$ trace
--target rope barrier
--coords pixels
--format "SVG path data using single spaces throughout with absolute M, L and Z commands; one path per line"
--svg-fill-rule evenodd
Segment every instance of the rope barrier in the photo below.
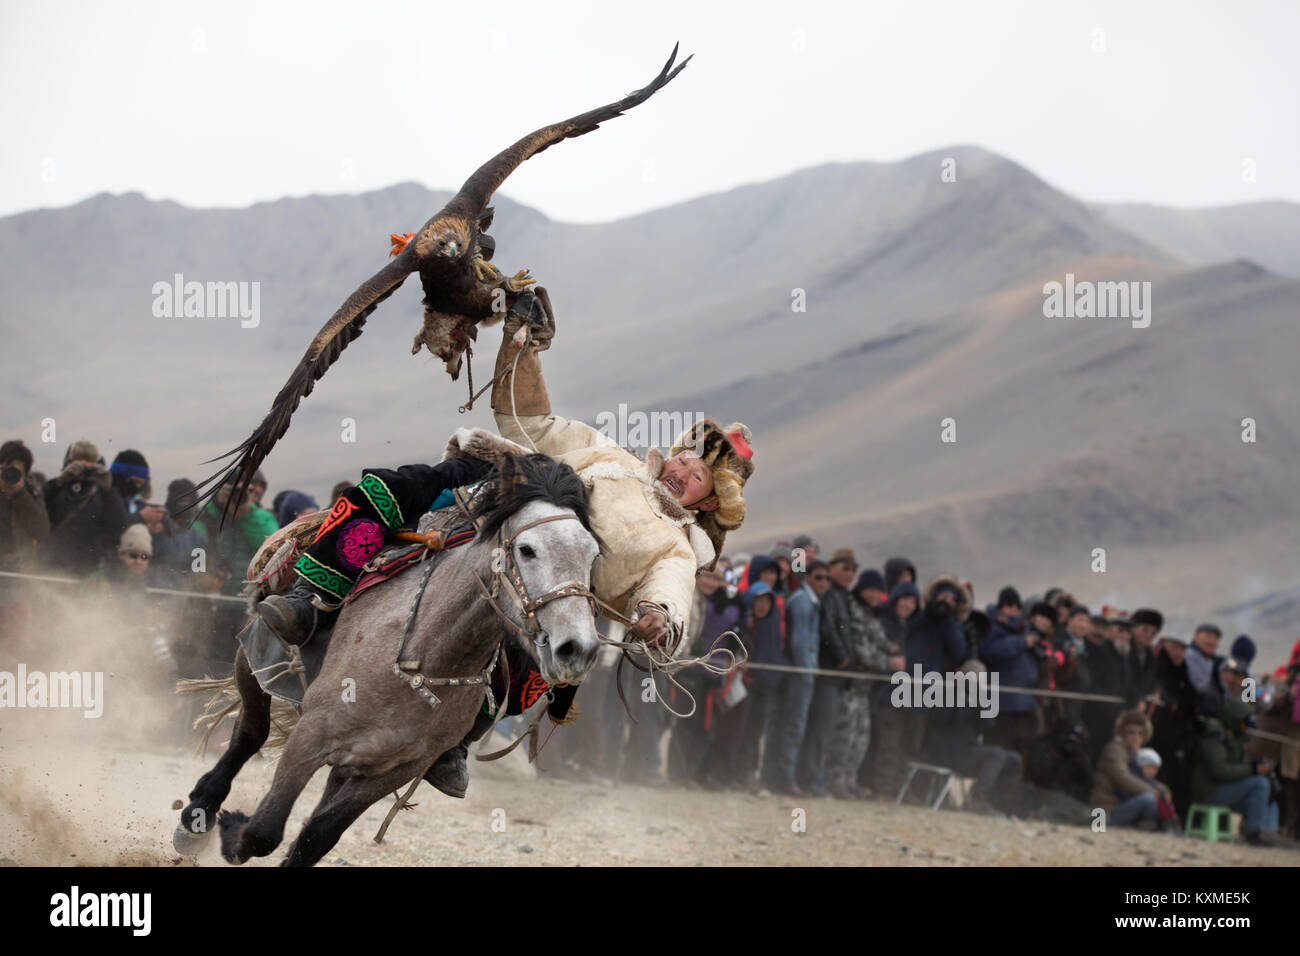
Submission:
M 600 642 L 645 657 L 650 665 L 646 670 L 653 676 L 656 671 L 664 673 L 672 684 L 683 692 L 691 702 L 689 710 L 684 713 L 675 712 L 666 702 L 662 705 L 675 716 L 685 718 L 693 715 L 697 706 L 694 696 L 674 678 L 675 672 L 688 667 L 701 667 L 718 676 L 728 674 L 737 667 L 856 680 L 895 682 L 895 675 L 870 673 L 758 663 L 736 658 L 731 649 L 717 647 L 718 642 L 732 632 L 726 632 L 717 639 L 708 653 L 697 657 L 673 659 L 653 645 L 637 640 L 629 642 L 619 641 L 601 636 Z M 1023 687 L 999 684 L 999 692 L 1019 693 L 1034 696 L 1108 703 L 1128 704 L 1127 699 L 1119 696 Z M 241 597 L 149 587 L 144 590 L 152 594 L 247 604 L 247 600 Z M 64 584 L 85 584 L 84 580 L 54 576 L 0 571 L 0 577 Z M 1284 736 L 1251 729 L 1249 735 L 1293 746 L 1300 746 L 1300 742 Z M 709 658 L 720 653 L 730 654 L 734 663 L 724 666 L 712 664 Z M 604 614 L 627 626 L 633 623 L 621 615 Z M 913 677 L 905 672 L 898 672 L 906 684 L 913 683 Z M 656 700 L 663 701 L 662 695 L 656 693 Z
M 145 587 L 145 592 L 153 594 L 238 603 L 247 606 L 247 599 L 239 596 L 222 595 L 153 587 Z M 0 577 L 4 577 L 53 583 L 81 585 L 86 584 L 86 579 L 67 578 L 52 576 L 0 571 Z

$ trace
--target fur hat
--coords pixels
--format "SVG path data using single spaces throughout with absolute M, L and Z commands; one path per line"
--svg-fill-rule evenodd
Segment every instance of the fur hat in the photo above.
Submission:
M 720 502 L 716 510 L 696 512 L 696 522 L 709 538 L 716 554 L 721 554 L 727 532 L 738 529 L 742 525 L 746 510 L 742 492 L 745 484 L 754 471 L 751 446 L 752 434 L 750 429 L 740 422 L 722 426 L 712 419 L 703 419 L 695 423 L 680 436 L 670 450 L 670 457 L 687 450 L 695 451 L 711 470 L 714 486 L 713 492 Z
M 1147 624 L 1153 626 L 1158 633 L 1163 627 L 1163 616 L 1156 610 L 1148 608 L 1141 608 L 1134 612 L 1130 620 L 1133 625 Z
M 714 494 L 719 498 L 719 508 L 706 513 L 722 531 L 739 529 L 745 517 L 745 505 L 742 494 L 743 486 L 754 470 L 750 445 L 752 434 L 747 426 L 737 422 L 722 427 L 713 419 L 705 419 L 695 423 L 677 439 L 670 452 L 670 457 L 687 450 L 695 451 L 711 470 L 714 483 Z
M 101 461 L 101 455 L 97 447 L 91 442 L 87 440 L 80 440 L 72 443 L 65 454 L 64 463 L 65 468 L 71 461 L 84 461 L 95 463 Z

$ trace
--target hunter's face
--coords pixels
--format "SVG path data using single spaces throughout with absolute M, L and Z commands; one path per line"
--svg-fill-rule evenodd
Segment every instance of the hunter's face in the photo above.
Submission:
M 713 485 L 712 472 L 701 458 L 689 451 L 684 451 L 678 455 L 666 461 L 660 476 L 660 480 L 683 506 L 689 508 L 698 507 L 713 495 Z

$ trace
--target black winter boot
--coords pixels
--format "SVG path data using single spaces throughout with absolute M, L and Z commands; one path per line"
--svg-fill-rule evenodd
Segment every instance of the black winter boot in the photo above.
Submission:
M 312 585 L 300 577 L 291 590 L 282 595 L 270 595 L 258 604 L 257 613 L 270 629 L 287 644 L 300 646 L 307 643 L 315 631 L 321 619 L 338 608 L 338 605 L 327 604 Z
M 438 790 L 449 796 L 456 798 L 465 798 L 468 786 L 468 768 L 467 761 L 469 744 L 479 740 L 492 726 L 495 721 L 480 710 L 474 724 L 461 743 L 442 754 L 426 773 L 423 778 Z

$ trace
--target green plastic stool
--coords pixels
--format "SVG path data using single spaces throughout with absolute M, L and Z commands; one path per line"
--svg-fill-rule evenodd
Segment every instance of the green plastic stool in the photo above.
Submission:
M 1232 835 L 1231 810 L 1226 806 L 1192 803 L 1189 808 L 1185 828 L 1185 835 L 1199 837 L 1210 842 L 1216 842 L 1221 839 L 1230 839 Z

